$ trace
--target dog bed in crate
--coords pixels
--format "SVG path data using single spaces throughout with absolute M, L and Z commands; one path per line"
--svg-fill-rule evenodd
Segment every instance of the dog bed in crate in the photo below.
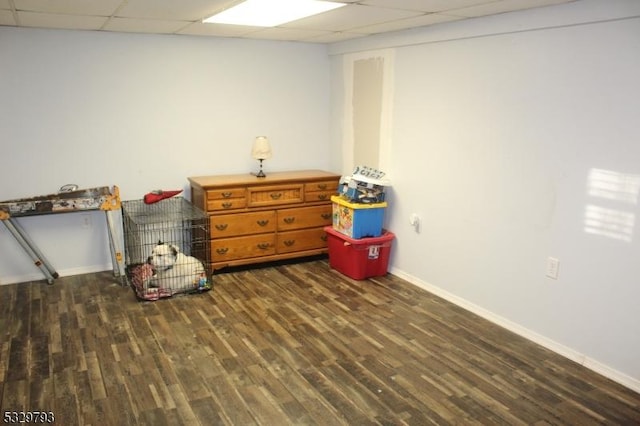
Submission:
M 211 282 L 207 277 L 206 272 L 202 272 L 199 278 L 195 281 L 193 285 L 176 287 L 169 285 L 154 284 L 155 276 L 153 265 L 146 263 L 128 268 L 128 274 L 131 285 L 137 297 L 142 300 L 154 301 L 159 299 L 173 296 L 174 294 L 191 293 L 210 290 L 212 287 Z
M 179 294 L 200 292 L 212 289 L 210 249 L 208 238 L 209 234 L 209 219 L 207 214 L 180 197 L 166 199 L 152 204 L 143 203 L 143 200 L 123 201 L 122 205 L 127 277 L 138 298 L 142 300 L 154 300 Z

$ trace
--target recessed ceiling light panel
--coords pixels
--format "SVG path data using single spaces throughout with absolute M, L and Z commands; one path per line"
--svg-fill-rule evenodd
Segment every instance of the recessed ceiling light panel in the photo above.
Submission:
M 341 7 L 347 5 L 344 3 L 338 3 L 329 1 L 313 0 L 245 0 L 245 1 L 208 18 L 202 21 L 205 23 L 215 23 L 239 25 L 267 27 L 273 27 L 281 24 L 317 14 Z

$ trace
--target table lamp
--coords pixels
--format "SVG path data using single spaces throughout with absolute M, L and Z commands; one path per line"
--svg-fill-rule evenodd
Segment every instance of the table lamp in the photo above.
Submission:
M 271 148 L 267 136 L 259 136 L 255 138 L 251 152 L 252 158 L 259 160 L 260 164 L 259 172 L 255 176 L 259 178 L 266 177 L 263 171 L 262 164 L 263 160 L 271 158 L 272 154 Z

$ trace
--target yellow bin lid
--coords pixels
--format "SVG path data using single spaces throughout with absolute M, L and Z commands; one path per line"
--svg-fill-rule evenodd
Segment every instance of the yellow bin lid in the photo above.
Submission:
M 351 203 L 346 197 L 342 196 L 338 196 L 334 195 L 335 196 L 331 196 L 331 201 L 340 205 L 348 207 L 354 209 L 362 209 L 383 208 L 387 207 L 387 202 L 373 203 Z

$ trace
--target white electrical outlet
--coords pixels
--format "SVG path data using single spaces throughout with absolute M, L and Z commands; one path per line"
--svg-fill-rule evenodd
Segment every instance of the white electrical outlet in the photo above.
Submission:
M 546 272 L 546 276 L 549 278 L 558 280 L 559 265 L 559 261 L 557 258 L 549 257 L 547 259 Z
M 83 214 L 82 217 L 82 228 L 86 229 L 90 229 L 92 224 L 91 220 L 91 216 L 88 214 Z
M 420 218 L 418 214 L 414 213 L 410 215 L 409 222 L 414 228 L 415 232 L 418 233 L 420 229 Z

